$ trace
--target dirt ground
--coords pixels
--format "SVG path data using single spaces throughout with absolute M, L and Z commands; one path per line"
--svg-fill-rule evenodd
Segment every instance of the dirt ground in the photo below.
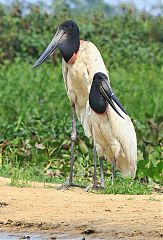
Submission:
M 27 230 L 32 232 L 36 231 L 52 233 L 67 233 L 76 236 L 81 236 L 87 240 L 87 236 L 91 239 L 135 239 L 144 240 L 163 239 L 163 232 L 160 231 L 163 229 L 163 195 L 156 194 L 152 195 L 129 195 L 101 195 L 93 193 L 88 193 L 81 189 L 74 188 L 67 190 L 58 190 L 54 187 L 49 187 L 39 183 L 32 183 L 32 187 L 25 188 L 10 187 L 7 185 L 10 179 L 0 178 L 0 230 L 11 231 L 15 230 L 22 231 Z

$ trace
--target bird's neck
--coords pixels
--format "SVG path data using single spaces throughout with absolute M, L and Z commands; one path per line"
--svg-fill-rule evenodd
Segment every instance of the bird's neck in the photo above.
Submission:
M 99 90 L 95 84 L 93 82 L 92 85 L 89 96 L 89 102 L 90 106 L 93 110 L 95 112 L 98 114 L 102 114 L 106 112 L 106 109 L 107 105 L 106 101 L 99 91 Z
M 64 44 L 60 46 L 60 50 L 61 54 L 64 59 L 66 63 L 71 64 L 73 64 L 76 60 L 78 55 L 78 51 L 80 46 L 80 40 L 81 39 L 77 38 L 70 39 L 72 38 L 68 39 L 64 42 Z

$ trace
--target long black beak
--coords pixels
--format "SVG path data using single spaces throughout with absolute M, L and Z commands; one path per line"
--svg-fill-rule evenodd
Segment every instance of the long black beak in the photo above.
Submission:
M 58 47 L 67 37 L 67 33 L 65 33 L 61 28 L 61 30 L 59 29 L 56 33 L 51 42 L 39 58 L 36 62 L 32 67 L 33 68 L 35 68 L 42 64 L 45 60 L 55 52 Z
M 103 96 L 106 100 L 111 106 L 114 110 L 120 117 L 124 118 L 120 113 L 114 104 L 114 101 L 120 109 L 127 115 L 127 113 L 116 97 L 114 93 L 111 88 L 112 87 L 109 87 L 107 79 L 105 80 L 103 80 L 101 85 L 100 87 L 100 91 Z

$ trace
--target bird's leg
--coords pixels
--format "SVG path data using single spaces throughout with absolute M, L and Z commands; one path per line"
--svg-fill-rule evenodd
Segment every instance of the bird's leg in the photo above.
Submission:
M 97 165 L 97 155 L 95 143 L 94 142 L 93 153 L 94 167 L 93 183 L 93 188 L 97 188 L 98 187 L 97 182 L 97 171 L 96 173 Z
M 103 159 L 100 158 L 100 166 L 101 182 L 101 186 L 98 186 L 97 179 L 97 170 L 96 172 L 97 168 L 97 155 L 95 143 L 94 142 L 93 152 L 94 168 L 93 183 L 94 184 L 89 185 L 86 189 L 87 192 L 91 190 L 93 188 L 97 189 L 101 187 L 102 188 L 104 188 L 104 181 L 103 166 Z
M 115 158 L 113 158 L 112 163 L 112 186 L 114 183 L 114 179 L 116 175 L 115 168 L 116 170 L 116 163 Z
M 105 187 L 104 180 L 104 174 L 103 163 L 103 159 L 104 158 L 100 157 L 100 176 L 101 188 L 104 188 Z
M 72 121 L 71 138 L 71 148 L 70 165 L 70 173 L 68 181 L 67 181 L 57 188 L 58 189 L 68 188 L 70 186 L 78 187 L 83 188 L 85 188 L 85 186 L 76 184 L 73 184 L 73 169 L 75 157 L 75 143 L 77 138 L 76 127 L 76 119 L 75 106 L 72 106 Z
M 70 172 L 69 181 L 69 185 L 72 186 L 73 184 L 73 168 L 75 157 L 74 152 L 75 146 L 75 142 L 77 137 L 76 130 L 76 119 L 75 106 L 72 106 L 72 123 L 71 138 L 71 150 L 70 165 Z
M 98 166 L 96 165 L 97 159 L 97 155 L 95 143 L 94 142 L 93 151 L 93 155 L 94 167 L 93 182 L 94 183 L 92 183 L 86 187 L 86 191 L 88 192 L 93 188 L 97 189 L 98 188 L 97 179 L 96 167 Z

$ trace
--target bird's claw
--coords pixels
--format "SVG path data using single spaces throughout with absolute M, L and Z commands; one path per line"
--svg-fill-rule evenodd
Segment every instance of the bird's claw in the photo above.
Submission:
M 84 185 L 76 184 L 73 183 L 68 180 L 69 181 L 65 181 L 62 185 L 57 188 L 58 190 L 65 189 L 63 190 L 67 190 L 71 187 L 75 187 L 84 188 L 86 187 Z
M 72 185 L 69 181 L 65 181 L 63 184 L 56 188 L 59 190 L 63 190 L 61 189 L 65 190 L 68 190 L 71 186 Z
M 93 183 L 92 185 L 92 183 L 86 187 L 85 191 L 88 192 L 92 190 L 93 188 L 95 190 L 104 189 L 104 186 L 100 185 L 96 183 L 97 184 Z

